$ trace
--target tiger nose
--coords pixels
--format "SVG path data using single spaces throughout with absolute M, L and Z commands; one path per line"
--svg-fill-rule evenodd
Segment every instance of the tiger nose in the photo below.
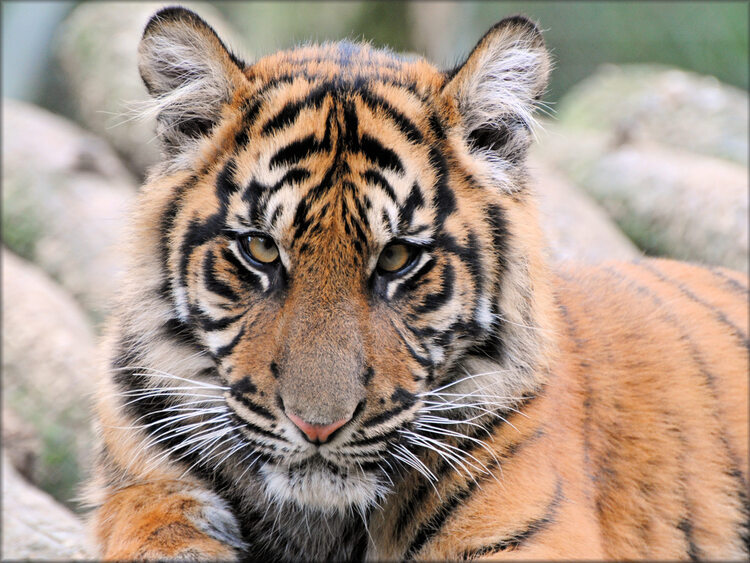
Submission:
M 298 416 L 293 413 L 287 412 L 289 418 L 307 437 L 312 442 L 325 443 L 330 435 L 349 421 L 351 417 L 339 420 L 327 425 L 310 424 Z

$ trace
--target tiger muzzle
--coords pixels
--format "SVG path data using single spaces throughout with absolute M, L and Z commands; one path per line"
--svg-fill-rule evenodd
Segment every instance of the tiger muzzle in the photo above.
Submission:
M 325 442 L 337 430 L 350 421 L 365 396 L 365 388 L 362 380 L 363 366 L 363 345 L 357 320 L 348 306 L 341 304 L 332 308 L 304 307 L 297 308 L 287 326 L 282 355 L 278 362 L 279 368 L 279 392 L 285 413 L 300 430 L 308 440 L 317 443 Z

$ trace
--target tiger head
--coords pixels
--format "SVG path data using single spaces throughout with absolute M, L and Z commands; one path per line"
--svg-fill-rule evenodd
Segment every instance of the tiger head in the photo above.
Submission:
M 424 60 L 348 42 L 299 47 L 246 64 L 228 50 L 209 25 L 189 10 L 168 7 L 152 17 L 139 46 L 139 70 L 153 101 L 165 160 L 151 174 L 139 203 L 138 283 L 152 288 L 169 328 L 191 338 L 192 352 L 206 361 L 237 430 L 234 470 L 248 479 L 255 475 L 271 498 L 308 508 L 345 510 L 375 503 L 404 465 L 421 469 L 420 448 L 440 448 L 434 443 L 480 409 L 506 409 L 543 383 L 539 375 L 549 349 L 543 311 L 549 301 L 533 202 L 527 190 L 523 161 L 530 137 L 534 107 L 545 87 L 550 64 L 539 30 L 522 16 L 502 20 L 483 37 L 462 65 L 443 73 Z

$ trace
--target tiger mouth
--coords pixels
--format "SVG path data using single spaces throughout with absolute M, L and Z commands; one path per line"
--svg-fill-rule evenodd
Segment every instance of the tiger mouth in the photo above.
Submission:
M 290 472 L 303 472 L 311 470 L 323 471 L 327 471 L 334 475 L 339 475 L 346 472 L 347 467 L 342 467 L 330 460 L 323 457 L 320 452 L 316 452 L 309 458 L 300 462 L 296 462 L 287 466 L 287 470 Z

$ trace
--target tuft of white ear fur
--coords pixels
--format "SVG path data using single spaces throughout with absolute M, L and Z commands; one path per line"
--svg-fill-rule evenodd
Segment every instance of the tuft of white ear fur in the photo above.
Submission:
M 146 27 L 138 49 L 140 74 L 152 98 L 152 104 L 142 113 L 157 116 L 157 132 L 171 166 L 190 160 L 185 155 L 194 151 L 203 137 L 208 134 L 219 119 L 223 105 L 231 101 L 235 90 L 245 82 L 242 70 L 245 64 L 229 51 L 211 27 L 194 12 L 180 7 L 171 7 L 160 10 L 152 17 Z
M 449 80 L 444 89 L 445 94 L 453 97 L 460 114 L 466 140 L 472 153 L 487 163 L 491 180 L 502 189 L 514 189 L 509 185 L 507 172 L 522 163 L 531 138 L 531 133 L 536 123 L 533 115 L 539 100 L 546 87 L 551 66 L 551 62 L 541 34 L 535 24 L 520 15 L 502 20 L 490 29 L 474 48 L 465 62 L 449 74 Z

